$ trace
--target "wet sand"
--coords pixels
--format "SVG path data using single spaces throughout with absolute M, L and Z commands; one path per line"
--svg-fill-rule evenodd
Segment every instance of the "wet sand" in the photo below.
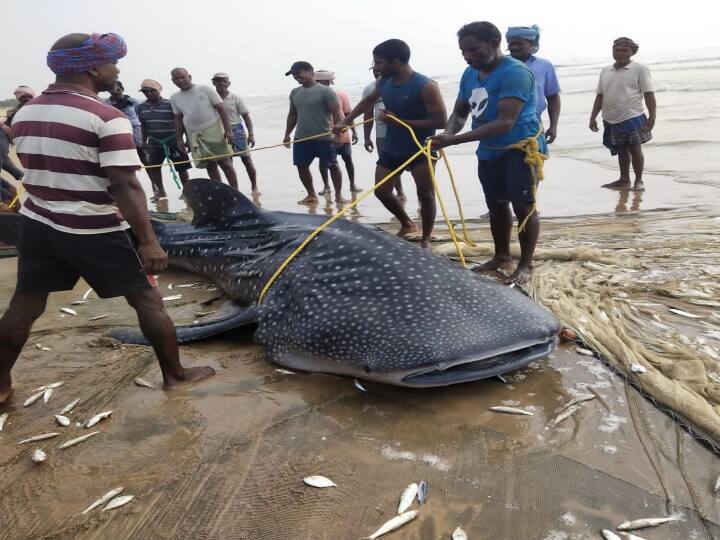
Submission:
M 151 350 L 144 347 L 114 345 L 101 337 L 109 327 L 134 324 L 133 314 L 121 299 L 97 300 L 75 307 L 78 316 L 64 315 L 58 309 L 81 297 L 87 288 L 82 282 L 72 291 L 53 295 L 14 371 L 16 396 L 1 411 L 11 415 L 0 437 L 0 538 L 190 538 L 337 539 L 365 537 L 394 515 L 401 490 L 412 481 L 428 480 L 429 497 L 418 518 L 388 538 L 447 539 L 458 525 L 473 538 L 568 540 L 599 538 L 599 531 L 626 520 L 678 513 L 683 521 L 638 532 L 644 539 L 719 538 L 718 501 L 711 492 L 720 469 L 717 456 L 596 359 L 574 353 L 574 345 L 563 345 L 551 357 L 508 376 L 508 385 L 495 379 L 441 389 L 411 390 L 363 382 L 368 392 L 359 392 L 348 378 L 300 373 L 283 375 L 264 359 L 262 348 L 249 342 L 248 335 L 225 336 L 180 348 L 186 364 L 210 364 L 219 371 L 211 380 L 171 392 L 137 387 L 132 380 L 139 375 L 159 386 L 162 381 Z M 183 294 L 181 299 L 167 304 L 177 324 L 192 322 L 220 305 L 212 285 L 177 289 L 178 284 L 204 282 L 191 274 L 171 269 L 159 279 L 164 295 Z M 77 515 L 100 495 L 120 485 L 136 500 L 115 511 Z M 96 426 L 102 433 L 68 450 L 56 449 L 65 440 L 90 432 L 73 424 L 106 409 L 114 414 Z M 589 392 L 599 396 L 555 428 L 549 423 L 575 394 Z M 547 232 L 571 240 L 574 230 L 589 231 L 594 220 L 548 220 Z M 4 308 L 14 284 L 16 259 L 0 260 L 0 309 Z M 47 405 L 42 400 L 25 409 L 22 404 L 34 387 L 63 380 Z M 70 428 L 57 427 L 51 415 L 79 397 Z M 321 491 L 302 484 L 303 476 L 327 475 L 339 486 Z M 494 404 L 523 407 L 536 413 L 531 417 L 507 415 L 488 411 Z M 18 441 L 48 431 L 61 432 L 61 437 L 20 447 Z M 49 453 L 46 463 L 35 465 L 29 457 L 36 446 Z M 475 233 L 486 239 L 486 225 L 474 223 Z M 598 233 L 597 245 L 614 240 Z M 88 318 L 107 313 L 108 317 L 93 323 Z M 621 226 L 633 230 L 632 218 Z

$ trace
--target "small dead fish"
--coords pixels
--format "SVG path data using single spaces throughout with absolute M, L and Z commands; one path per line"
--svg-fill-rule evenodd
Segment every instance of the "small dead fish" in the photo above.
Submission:
M 62 307 L 64 308 L 60 308 L 60 311 L 67 314 L 75 316 L 77 315 L 77 312 L 75 310 L 68 308 Z
M 209 315 L 218 311 L 219 310 L 212 310 L 210 311 L 200 311 L 195 313 L 195 316 L 198 317 L 203 317 Z
M 424 504 L 427 499 L 428 489 L 428 484 L 426 480 L 421 480 L 418 486 L 418 491 L 417 496 L 419 504 Z
M 605 540 L 622 540 L 620 536 L 612 531 L 610 530 L 604 529 L 600 531 L 602 535 Z
M 112 490 L 103 495 L 103 496 L 95 501 L 87 508 L 81 512 L 82 515 L 86 514 L 96 508 L 106 503 L 115 497 L 123 491 L 125 487 L 120 487 Z
M 102 315 L 95 316 L 88 319 L 88 321 L 95 321 L 103 319 L 108 317 L 111 314 L 100 314 Z
M 401 494 L 398 507 L 397 514 L 400 515 L 410 508 L 418 492 L 418 485 L 413 482 L 406 487 Z
M 65 427 L 69 426 L 71 422 L 66 416 L 60 415 L 54 415 L 54 417 L 57 423 L 62 426 Z
M 86 300 L 78 300 L 71 302 L 70 305 L 82 305 L 88 303 Z
M 674 521 L 678 521 L 678 517 L 665 517 L 661 518 L 645 518 L 622 523 L 615 528 L 619 531 L 624 531 L 657 526 Z
M 134 384 L 138 386 L 153 389 L 155 388 L 153 384 L 146 380 L 138 377 L 134 379 Z
M 643 538 L 627 532 L 621 532 L 622 537 L 628 540 L 646 540 Z
M 356 379 L 354 379 L 353 383 L 355 387 L 356 388 L 362 392 L 368 393 L 365 387 Z
M 183 295 L 181 294 L 176 294 L 178 295 L 173 295 L 165 297 L 162 298 L 162 300 L 166 302 L 171 301 L 177 300 L 181 299 Z
M 37 344 L 35 345 L 37 349 L 47 352 L 51 351 L 52 349 L 41 344 Z
M 597 395 L 591 394 L 582 394 L 577 396 L 565 405 L 564 409 L 566 409 L 583 402 L 595 399 Z
M 323 476 L 316 475 L 303 478 L 303 482 L 308 485 L 313 487 L 320 488 L 324 488 L 338 486 L 331 480 Z
M 551 423 L 556 426 L 563 421 L 575 414 L 579 410 L 579 405 L 575 404 L 567 408 L 554 419 L 553 419 Z
M 504 413 L 508 414 L 525 415 L 530 416 L 534 416 L 534 413 L 523 409 L 511 407 L 501 406 L 494 406 L 489 408 L 491 411 Z
M 188 284 L 182 284 L 175 286 L 178 288 L 183 288 L 194 287 L 198 285 L 198 283 L 192 283 Z
M 720 492 L 720 477 L 719 475 L 715 482 L 714 487 L 714 492 L 716 493 Z M 1 432 L 1 427 L 0 430 Z M 1 422 L 1 418 L 0 420 Z
M 80 400 L 76 399 L 64 407 L 60 412 L 61 415 L 65 415 L 65 414 L 69 413 L 76 407 Z
M 297 373 L 287 370 L 277 368 L 279 369 L 275 369 L 276 372 L 285 375 L 293 375 Z
M 633 373 L 646 373 L 647 369 L 643 366 L 637 363 L 631 363 L 630 368 Z
M 371 535 L 362 540 L 374 540 L 387 533 L 397 529 L 416 518 L 419 513 L 417 510 L 412 510 L 392 518 L 385 523 L 376 531 Z
M 4 426 L 9 416 L 9 413 L 4 413 L 0 415 L 0 432 L 2 432 L 4 428 Z
M 592 351 L 584 348 L 579 347 L 575 347 L 575 352 L 587 356 L 593 356 L 596 354 Z
M 117 497 L 113 499 L 103 508 L 103 512 L 117 508 L 122 506 L 128 503 L 134 499 L 134 495 L 128 495 L 124 496 Z
M 454 531 L 452 534 L 452 540 L 468 540 L 468 537 L 466 533 L 462 528 L 458 526 Z
M 100 431 L 96 431 L 89 434 L 79 437 L 70 440 L 58 447 L 60 449 L 65 449 L 80 443 L 101 432 Z
M 48 439 L 55 437 L 59 435 L 59 433 L 53 432 L 49 433 L 38 435 L 21 441 L 17 444 L 24 444 L 32 442 L 35 442 Z
M 42 449 L 36 448 L 38 449 L 35 449 L 31 456 L 32 461 L 36 463 L 40 463 L 44 462 L 47 456 L 47 455 Z
M 52 389 L 57 388 L 63 385 L 64 383 L 64 381 L 56 381 L 58 382 L 51 383 L 45 386 L 47 387 L 44 388 L 48 389 Z
M 514 283 L 509 284 L 508 287 L 509 288 L 514 288 L 517 284 L 513 282 Z
M 87 300 L 93 291 L 92 287 L 83 294 L 82 299 L 83 300 Z
M 171 283 L 167 285 L 167 288 L 170 290 L 174 289 L 173 288 L 173 284 Z
M 36 394 L 28 398 L 24 403 L 24 407 L 28 407 L 37 401 L 41 398 L 42 398 L 45 392 L 45 387 L 43 387 L 43 389 Z
M 113 411 L 105 411 L 95 415 L 87 421 L 84 425 L 85 428 L 89 428 L 93 426 L 102 420 L 111 416 Z
M 683 316 L 689 318 L 702 318 L 702 317 L 698 315 L 692 314 L 683 310 L 678 309 L 674 308 L 669 308 L 669 311 L 678 315 Z
M 54 391 L 52 388 L 47 388 L 43 393 L 43 402 L 47 404 L 49 401 Z

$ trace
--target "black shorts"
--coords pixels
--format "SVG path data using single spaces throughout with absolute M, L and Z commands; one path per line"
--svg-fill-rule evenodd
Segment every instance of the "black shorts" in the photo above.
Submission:
M 404 155 L 398 155 L 389 153 L 384 151 L 380 151 L 378 159 L 376 163 L 379 166 L 386 168 L 391 171 L 395 170 L 403 164 L 412 154 Z M 419 155 L 408 164 L 404 169 L 410 171 L 419 165 L 423 165 L 427 167 L 427 159 L 425 155 Z M 433 152 L 433 156 L 437 157 L 437 153 Z
M 129 231 L 119 231 L 95 234 L 75 234 L 59 231 L 36 220 L 21 215 L 17 247 L 18 259 L 17 292 L 37 293 L 72 290 L 81 276 L 92 287 L 99 297 L 108 298 L 126 295 L 152 286 L 142 267 L 140 259 Z
M 329 167 L 337 165 L 337 154 L 335 145 L 332 139 L 315 139 L 293 144 L 293 164 L 298 167 L 306 167 L 310 166 L 314 159 L 318 158 L 321 165 Z
M 165 160 L 165 155 L 162 147 L 156 147 L 152 146 L 146 148 L 147 161 L 146 165 L 161 165 Z M 170 158 L 173 162 L 182 162 L 189 161 L 189 155 L 174 145 L 169 145 L 168 147 Z M 173 166 L 179 171 L 185 171 L 191 169 L 192 165 L 191 163 L 182 163 Z
M 533 186 L 533 180 L 530 167 L 524 160 L 526 155 L 522 150 L 512 149 L 505 152 L 496 158 L 488 160 L 478 160 L 478 175 L 484 191 L 487 205 L 503 202 L 524 203 L 534 203 Z
M 336 145 L 336 154 L 339 156 L 348 157 L 352 155 L 351 143 L 343 143 L 339 145 Z

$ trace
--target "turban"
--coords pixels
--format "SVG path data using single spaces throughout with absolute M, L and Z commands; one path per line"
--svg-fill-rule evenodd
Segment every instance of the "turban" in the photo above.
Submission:
M 32 98 L 36 98 L 36 92 L 31 88 L 27 86 L 21 85 L 14 90 L 14 95 L 18 100 L 22 95 L 27 95 Z
M 80 47 L 50 51 L 47 55 L 47 65 L 57 76 L 63 76 L 77 74 L 110 62 L 115 62 L 126 55 L 127 49 L 125 42 L 119 35 L 111 33 L 107 34 L 101 34 L 93 33 Z
M 314 73 L 315 81 L 335 81 L 335 76 L 334 72 L 329 71 L 325 70 L 319 70 Z
M 539 47 L 540 31 L 538 25 L 534 25 L 530 27 L 509 27 L 506 33 L 506 40 L 508 41 L 515 38 L 520 38 L 532 42 L 531 53 L 532 54 L 538 53 Z
M 631 48 L 633 55 L 637 53 L 639 49 L 639 45 L 630 38 L 626 37 L 621 37 L 616 39 L 613 43 L 613 47 L 620 46 L 627 46 Z
M 159 82 L 156 81 L 151 79 L 146 79 L 142 81 L 140 89 L 147 88 L 153 89 L 161 93 L 162 87 Z

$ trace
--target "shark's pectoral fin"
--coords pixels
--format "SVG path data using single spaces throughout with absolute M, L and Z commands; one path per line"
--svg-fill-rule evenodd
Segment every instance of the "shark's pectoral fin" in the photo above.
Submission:
M 232 302 L 227 302 L 221 309 L 217 317 L 200 322 L 196 324 L 180 326 L 176 327 L 176 331 L 178 343 L 186 343 L 200 340 L 252 324 L 256 322 L 258 306 L 241 306 Z M 107 335 L 124 343 L 132 344 L 149 345 L 149 342 L 138 328 L 120 328 L 110 331 Z

